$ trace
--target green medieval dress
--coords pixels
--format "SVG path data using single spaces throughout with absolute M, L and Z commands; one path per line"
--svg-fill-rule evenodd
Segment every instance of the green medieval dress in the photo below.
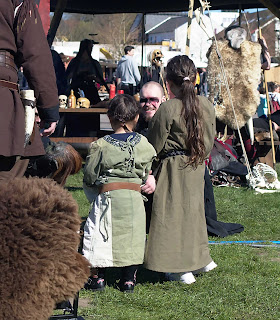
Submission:
M 142 264 L 144 256 L 146 234 L 145 229 L 145 211 L 143 202 L 143 198 L 140 192 L 126 189 L 109 191 L 99 194 L 98 190 L 101 185 L 114 182 L 127 182 L 139 184 L 143 184 L 149 173 L 152 161 L 156 154 L 154 149 L 145 137 L 137 133 L 133 133 L 122 141 L 115 137 L 120 135 L 109 135 L 102 138 L 93 143 L 86 161 L 84 172 L 84 189 L 92 207 L 84 228 L 83 252 L 84 256 L 88 259 L 93 267 L 120 267 L 132 265 Z
M 176 273 L 197 270 L 209 264 L 212 260 L 209 253 L 207 232 L 204 208 L 204 180 L 205 164 L 200 165 L 194 170 L 189 166 L 185 166 L 187 156 L 182 154 L 169 156 L 162 160 L 160 172 L 158 176 L 156 189 L 154 194 L 150 228 L 145 257 L 145 267 L 155 271 Z M 182 108 L 182 101 L 178 99 L 172 99 L 163 103 L 151 121 L 149 128 L 148 139 L 157 151 L 158 156 L 163 158 L 167 154 L 173 151 L 187 151 L 185 142 L 186 130 L 181 116 Z M 204 142 L 207 156 L 213 147 L 215 129 L 215 114 L 213 105 L 204 97 L 198 96 L 199 102 L 203 112 L 204 134 Z

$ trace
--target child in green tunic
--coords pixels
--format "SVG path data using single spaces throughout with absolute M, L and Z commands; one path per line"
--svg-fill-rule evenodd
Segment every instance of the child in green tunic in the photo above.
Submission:
M 92 290 L 104 290 L 104 282 L 105 267 L 121 267 L 122 273 L 119 289 L 128 292 L 133 292 L 135 281 L 135 277 L 138 265 L 143 263 L 145 243 L 145 212 L 141 190 L 141 186 L 145 181 L 151 168 L 152 161 L 156 154 L 154 149 L 145 137 L 133 131 L 138 120 L 140 108 L 134 98 L 128 95 L 118 95 L 109 104 L 108 116 L 115 134 L 106 136 L 93 143 L 86 161 L 84 172 L 84 189 L 92 207 L 84 229 L 83 254 L 90 262 L 93 268 L 91 277 L 85 287 Z

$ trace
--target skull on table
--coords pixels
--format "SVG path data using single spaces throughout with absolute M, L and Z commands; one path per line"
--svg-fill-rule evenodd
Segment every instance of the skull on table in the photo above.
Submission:
M 59 98 L 59 107 L 62 108 L 67 108 L 67 99 L 68 99 L 66 95 L 60 95 Z
M 90 108 L 90 102 L 87 98 L 83 97 L 81 97 L 77 99 L 77 103 L 76 108 Z

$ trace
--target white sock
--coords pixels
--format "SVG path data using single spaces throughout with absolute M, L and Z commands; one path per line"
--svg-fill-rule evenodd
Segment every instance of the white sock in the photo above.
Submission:
M 204 267 L 201 268 L 193 271 L 192 270 L 193 274 L 203 273 L 204 272 L 208 272 L 212 270 L 217 267 L 217 264 L 213 261 L 212 260 L 209 264 Z

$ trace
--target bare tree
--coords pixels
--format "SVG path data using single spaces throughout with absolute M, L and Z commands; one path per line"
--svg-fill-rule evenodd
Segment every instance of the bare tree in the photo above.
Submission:
M 138 36 L 139 32 L 138 28 L 131 30 L 131 27 L 135 19 L 136 15 L 123 13 L 124 14 L 116 14 L 99 16 L 95 16 L 97 22 L 96 27 L 96 33 L 98 33 L 98 38 L 97 38 L 100 43 L 108 44 L 109 45 L 106 49 L 110 52 L 115 59 L 119 60 L 124 53 L 124 47 L 127 45 L 134 44 L 138 43 Z
M 139 28 L 136 28 L 132 31 L 131 28 L 137 14 L 130 14 L 124 13 L 122 14 L 87 15 L 69 14 L 63 18 L 57 31 L 56 38 L 60 40 L 76 41 L 80 41 L 85 38 L 89 38 L 89 34 L 99 34 L 93 38 L 106 46 L 105 47 L 117 61 L 124 53 L 124 48 L 126 45 L 138 43 Z

